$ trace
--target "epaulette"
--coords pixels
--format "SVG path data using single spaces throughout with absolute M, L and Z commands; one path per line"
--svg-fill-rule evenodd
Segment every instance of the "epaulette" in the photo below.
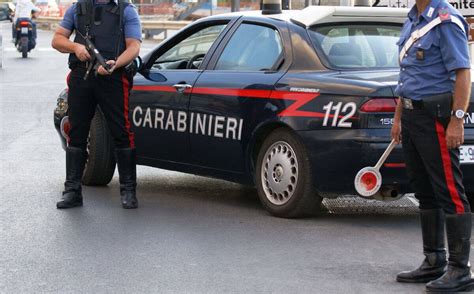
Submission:
M 447 21 L 451 21 L 451 15 L 448 8 L 447 7 L 443 7 L 438 10 L 438 15 L 442 22 Z

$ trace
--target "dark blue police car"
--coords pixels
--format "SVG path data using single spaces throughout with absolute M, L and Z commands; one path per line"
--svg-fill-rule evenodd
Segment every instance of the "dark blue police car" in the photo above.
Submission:
M 264 15 L 260 12 L 240 13 L 209 17 L 196 21 L 162 43 L 143 58 L 143 66 L 135 77 L 129 111 L 136 138 L 138 164 L 218 178 L 256 186 L 262 204 L 273 216 L 296 217 L 314 212 L 324 197 L 332 198 L 354 193 L 354 177 L 362 167 L 374 165 L 390 141 L 390 130 L 396 102 L 394 92 L 398 76 L 398 55 L 396 42 L 407 13 L 406 9 L 337 7 L 309 7 L 303 10 Z M 83 180 L 87 185 L 106 185 L 111 179 L 115 168 L 110 137 L 101 110 L 97 109 L 90 132 L 89 158 Z M 400 147 L 397 147 L 382 168 L 383 186 L 375 198 L 381 200 L 393 200 L 410 191 L 407 181 Z M 462 165 L 467 190 L 474 193 L 474 101 L 472 97 L 465 124 L 466 140 L 462 150 Z M 67 113 L 67 91 L 59 97 L 54 119 L 63 143 L 68 130 Z

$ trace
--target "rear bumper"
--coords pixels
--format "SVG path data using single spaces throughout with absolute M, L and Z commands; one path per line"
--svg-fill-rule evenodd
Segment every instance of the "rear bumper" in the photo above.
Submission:
M 361 129 L 359 130 L 326 130 L 304 131 L 298 132 L 307 148 L 313 168 L 314 182 L 317 189 L 323 196 L 329 197 L 344 194 L 356 194 L 354 187 L 354 178 L 359 170 L 367 166 L 374 166 L 391 141 L 389 129 Z M 413 192 L 408 184 L 401 145 L 397 145 L 392 152 L 381 169 L 383 186 L 395 189 L 402 193 L 408 193 Z M 474 164 L 464 164 L 462 168 L 466 191 L 474 192 Z M 465 144 L 474 144 L 474 129 L 465 129 Z

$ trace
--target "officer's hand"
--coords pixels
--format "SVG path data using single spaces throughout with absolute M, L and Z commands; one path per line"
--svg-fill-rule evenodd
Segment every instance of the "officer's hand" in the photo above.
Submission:
M 400 121 L 396 121 L 394 120 L 391 131 L 391 136 L 394 141 L 398 144 L 401 142 L 401 123 Z
M 89 54 L 89 53 L 84 45 L 80 44 L 76 44 L 76 46 L 74 52 L 76 56 L 80 61 L 84 62 L 90 60 L 91 58 Z
M 115 70 L 115 66 L 116 62 L 113 60 L 108 60 L 106 63 L 110 65 L 110 69 L 108 72 L 103 66 L 99 66 L 98 70 L 97 70 L 100 75 L 109 75 Z
M 446 137 L 447 147 L 450 149 L 458 148 L 460 146 L 464 143 L 464 123 L 462 119 L 460 119 L 452 118 L 449 123 L 446 132 Z

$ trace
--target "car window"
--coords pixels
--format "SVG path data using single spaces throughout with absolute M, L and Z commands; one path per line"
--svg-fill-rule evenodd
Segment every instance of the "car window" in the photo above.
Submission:
M 385 68 L 398 67 L 398 48 L 396 44 L 400 34 L 401 27 L 397 25 L 363 24 L 364 25 L 351 24 L 346 25 L 328 26 L 312 28 L 308 31 L 314 45 L 319 53 L 324 55 L 325 59 L 329 62 L 329 67 L 342 68 Z
M 198 68 L 203 58 L 220 34 L 225 28 L 227 24 L 219 24 L 203 28 L 175 45 L 155 60 L 153 67 L 159 69 L 175 69 Z M 188 63 L 192 58 L 196 58 L 192 65 Z
M 274 29 L 265 26 L 243 23 L 235 32 L 222 53 L 216 65 L 215 70 L 222 70 L 249 71 L 260 71 L 269 70 L 273 68 L 277 61 L 279 61 L 283 50 L 281 39 L 279 33 Z

